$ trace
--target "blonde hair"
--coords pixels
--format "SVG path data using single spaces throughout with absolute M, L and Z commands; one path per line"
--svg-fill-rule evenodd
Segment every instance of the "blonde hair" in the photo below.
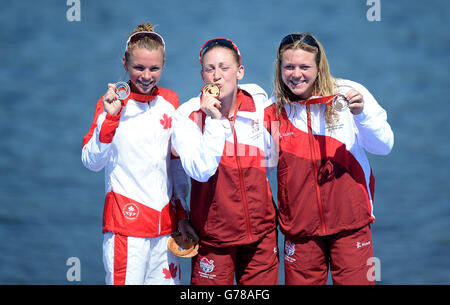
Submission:
M 296 112 L 296 105 L 295 101 L 297 98 L 283 81 L 281 74 L 281 64 L 283 52 L 290 49 L 301 49 L 315 54 L 315 61 L 318 68 L 318 73 L 313 86 L 313 95 L 327 96 L 335 93 L 335 78 L 331 75 L 327 58 L 324 49 L 318 40 L 312 35 L 308 33 L 300 33 L 294 35 L 301 35 L 302 38 L 287 44 L 280 46 L 277 51 L 275 82 L 275 102 L 278 116 L 280 116 L 285 103 L 289 105 Z M 334 112 L 331 106 L 327 104 L 326 108 L 325 117 L 327 124 L 332 125 L 334 124 L 334 120 L 333 116 Z M 310 36 L 315 40 L 317 47 L 304 42 L 303 38 L 308 35 Z
M 125 53 L 125 61 L 128 63 L 132 51 L 138 48 L 144 48 L 151 51 L 154 50 L 161 50 L 163 57 L 163 62 L 165 62 L 165 54 L 164 45 L 159 41 L 151 38 L 147 36 L 137 40 L 138 41 L 131 42 L 127 45 Z M 129 37 L 138 32 L 154 32 L 154 26 L 149 22 L 145 24 L 144 23 L 137 25 L 133 32 L 129 34 Z

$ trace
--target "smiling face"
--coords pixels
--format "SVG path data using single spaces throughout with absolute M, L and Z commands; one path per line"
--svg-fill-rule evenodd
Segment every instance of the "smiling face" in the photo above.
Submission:
M 286 49 L 281 55 L 281 63 L 280 67 L 281 71 L 281 77 L 283 82 L 290 90 L 294 94 L 298 97 L 303 100 L 310 98 L 312 96 L 314 88 L 314 84 L 318 74 L 318 69 L 315 58 L 317 54 L 300 49 Z
M 149 50 L 145 48 L 135 48 L 131 53 L 127 61 L 124 56 L 123 63 L 126 71 L 128 72 L 131 83 L 131 87 L 132 91 L 142 94 L 151 94 L 153 88 L 159 82 L 164 65 L 164 56 L 163 51 L 159 49 Z
M 205 53 L 202 60 L 202 68 L 201 73 L 204 83 L 214 83 L 220 87 L 220 94 L 219 99 L 222 99 L 236 93 L 238 81 L 242 79 L 244 75 L 244 67 L 238 63 L 232 50 L 225 47 L 219 47 L 221 46 L 212 48 Z

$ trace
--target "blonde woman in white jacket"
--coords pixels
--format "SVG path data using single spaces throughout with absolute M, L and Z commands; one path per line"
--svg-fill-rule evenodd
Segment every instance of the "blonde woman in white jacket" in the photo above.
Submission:
M 168 250 L 168 237 L 179 228 L 185 236 L 188 232 L 195 235 L 187 220 L 188 208 L 186 201 L 189 189 L 188 181 L 179 159 L 174 157 L 171 153 L 172 116 L 179 105 L 178 95 L 172 90 L 157 86 L 164 66 L 165 43 L 162 37 L 153 31 L 151 24 L 140 24 L 127 40 L 123 64 L 130 78 L 128 83 L 131 90 L 128 97 L 119 100 L 115 85 L 109 83 L 107 92 L 97 102 L 93 124 L 83 140 L 82 161 L 87 168 L 93 171 L 105 170 L 105 198 L 103 218 L 103 259 L 106 272 L 106 284 L 180 284 L 180 267 L 178 258 Z

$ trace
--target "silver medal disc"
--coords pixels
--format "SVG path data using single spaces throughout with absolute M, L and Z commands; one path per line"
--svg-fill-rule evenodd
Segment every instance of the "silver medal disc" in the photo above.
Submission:
M 115 82 L 116 90 L 116 94 L 117 94 L 119 99 L 122 100 L 124 100 L 129 96 L 130 92 L 130 88 L 127 82 L 120 81 L 116 83 Z
M 333 98 L 332 105 L 333 109 L 339 112 L 341 112 L 347 109 L 349 104 L 347 100 L 344 95 L 340 94 Z

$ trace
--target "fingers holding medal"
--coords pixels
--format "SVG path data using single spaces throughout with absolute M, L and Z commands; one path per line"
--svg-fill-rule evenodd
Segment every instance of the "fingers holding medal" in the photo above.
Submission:
M 219 110 L 221 106 L 221 102 L 218 99 L 220 95 L 220 88 L 216 84 L 212 83 L 208 83 L 202 87 L 201 92 L 201 108 L 206 114 L 211 116 L 211 118 L 216 119 L 220 119 L 222 115 Z
M 363 110 L 364 106 L 364 102 L 363 95 L 359 92 L 357 90 L 351 89 L 345 95 L 346 98 L 348 102 L 348 106 L 352 114 L 356 115 L 361 113 Z

